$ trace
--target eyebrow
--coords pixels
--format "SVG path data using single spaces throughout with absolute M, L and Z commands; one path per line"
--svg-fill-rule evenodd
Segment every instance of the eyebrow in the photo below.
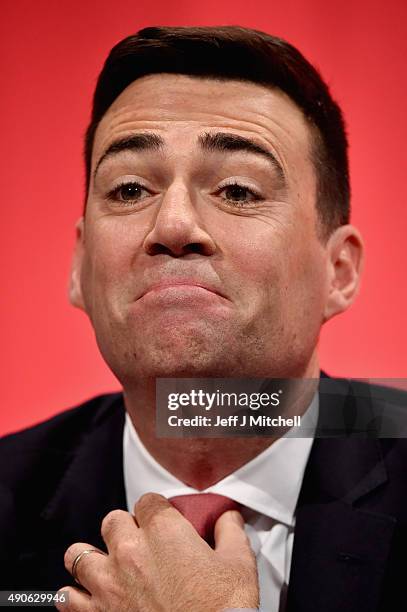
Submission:
M 124 151 L 134 151 L 159 150 L 163 148 L 165 144 L 163 139 L 158 135 L 151 133 L 138 133 L 115 141 L 110 144 L 99 160 L 95 168 L 94 174 L 94 178 L 102 162 L 106 160 L 106 159 Z
M 214 134 L 210 133 L 207 133 L 199 137 L 199 141 L 203 149 L 209 151 L 231 152 L 236 151 L 246 152 L 258 155 L 268 160 L 276 171 L 279 177 L 283 180 L 285 179 L 284 171 L 280 163 L 274 154 L 266 148 L 250 139 L 236 134 L 218 132 Z
M 281 180 L 284 181 L 285 177 L 283 169 L 280 163 L 274 154 L 266 148 L 250 139 L 236 134 L 219 132 L 217 133 L 206 133 L 200 136 L 198 140 L 202 149 L 206 151 L 231 152 L 246 152 L 261 156 L 269 161 Z M 157 151 L 162 150 L 165 146 L 165 142 L 159 135 L 152 133 L 140 133 L 119 139 L 110 144 L 97 163 L 94 173 L 94 178 L 103 161 L 124 151 Z

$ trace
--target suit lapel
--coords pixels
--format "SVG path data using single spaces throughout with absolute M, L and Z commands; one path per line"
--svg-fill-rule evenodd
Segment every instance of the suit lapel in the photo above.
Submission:
M 287 601 L 287 612 L 343 612 L 374 612 L 378 609 L 381 589 L 395 523 L 394 517 L 369 511 L 368 494 L 386 483 L 387 476 L 378 440 L 349 436 L 348 437 L 315 439 L 306 470 L 297 509 L 293 554 Z M 355 422 L 355 398 L 348 395 L 344 405 L 344 394 L 320 395 L 319 435 L 325 435 L 333 422 L 332 414 L 344 414 L 350 425 Z
M 111 509 L 126 509 L 126 504 L 123 473 L 123 458 L 122 445 L 124 421 L 124 407 L 120 396 L 115 406 L 111 406 L 110 410 L 98 415 L 93 426 L 84 438 L 53 497 L 42 512 L 42 518 L 71 538 L 80 537 L 98 541 L 101 545 L 100 532 L 100 522 Z
M 88 432 L 83 436 L 53 496 L 40 514 L 39 532 L 41 547 L 25 551 L 20 558 L 20 571 L 26 583 L 53 589 L 59 588 L 65 584 L 72 584 L 73 580 L 64 567 L 63 560 L 64 551 L 70 544 L 81 541 L 103 549 L 105 546 L 100 534 L 101 521 L 108 512 L 114 509 L 127 509 L 123 476 L 122 440 L 124 423 L 124 409 L 122 399 L 119 395 L 113 404 L 97 411 Z

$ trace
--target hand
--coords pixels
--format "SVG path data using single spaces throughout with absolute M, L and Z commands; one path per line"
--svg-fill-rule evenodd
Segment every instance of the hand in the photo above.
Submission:
M 83 557 L 77 565 L 77 576 L 88 593 L 72 587 L 60 589 L 69 593 L 68 603 L 57 605 L 57 609 L 72 612 L 215 612 L 230 608 L 258 608 L 259 596 L 256 562 L 243 527 L 243 519 L 238 511 L 228 511 L 219 518 L 215 526 L 215 549 L 211 548 L 198 534 L 192 525 L 161 495 L 151 493 L 141 497 L 134 509 L 134 515 L 120 510 L 111 511 L 102 522 L 101 532 L 108 549 L 108 555 L 90 554 Z M 83 543 L 75 543 L 65 552 L 65 566 L 69 572 L 72 568 L 72 563 L 80 552 L 93 547 Z

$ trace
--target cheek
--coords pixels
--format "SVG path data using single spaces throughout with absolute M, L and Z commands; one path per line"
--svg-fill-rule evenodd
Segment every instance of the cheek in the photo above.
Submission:
M 89 307 L 97 300 L 99 309 L 106 302 L 117 301 L 131 290 L 127 287 L 131 281 L 134 255 L 137 249 L 137 236 L 122 224 L 110 222 L 96 224 L 86 236 L 85 254 L 82 269 L 82 289 L 85 301 Z
M 317 236 L 314 226 L 314 218 L 302 219 L 302 227 L 300 222 L 270 225 L 262 223 L 256 227 L 246 224 L 225 236 L 225 258 L 230 261 L 246 288 L 253 287 L 250 296 L 253 305 L 256 300 L 255 296 L 276 307 L 284 308 L 285 317 L 290 311 L 295 317 L 301 312 L 313 313 L 320 310 L 324 302 L 326 279 L 325 251 Z
M 326 268 L 324 250 L 319 242 L 315 239 L 307 249 L 305 245 L 298 249 L 291 249 L 290 254 L 288 258 L 289 266 L 287 277 L 290 281 L 287 286 L 288 306 L 295 315 L 300 315 L 305 325 L 309 325 L 311 327 L 315 324 L 320 325 L 325 298 L 326 276 Z
M 236 224 L 221 236 L 219 242 L 223 247 L 225 259 L 238 274 L 248 287 L 255 287 L 262 293 L 272 290 L 288 277 L 290 268 L 289 253 L 289 246 L 291 241 L 288 237 L 288 228 L 283 223 L 279 224 L 269 219 L 242 219 L 240 224 Z

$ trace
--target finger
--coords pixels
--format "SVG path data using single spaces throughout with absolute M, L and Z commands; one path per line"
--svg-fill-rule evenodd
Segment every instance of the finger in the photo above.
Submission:
M 253 552 L 250 546 L 249 540 L 244 530 L 244 521 L 242 515 L 237 510 L 232 510 L 224 513 L 220 516 L 215 525 L 214 531 L 215 551 L 223 556 L 229 556 L 235 559 L 238 555 L 241 559 L 253 560 Z
M 83 586 L 91 593 L 95 590 L 96 583 L 101 580 L 101 576 L 106 575 L 108 558 L 106 553 L 95 547 L 85 543 L 75 543 L 68 548 L 64 556 L 64 564 L 67 570 Z M 83 554 L 74 567 L 75 560 L 86 550 L 93 550 L 97 552 Z
M 161 495 L 153 493 L 147 493 L 140 497 L 134 508 L 134 515 L 140 527 L 147 528 L 151 525 L 152 521 L 156 520 L 158 516 L 165 515 L 170 517 L 170 524 L 183 518 L 182 516 L 166 498 Z
M 64 612 L 92 612 L 91 596 L 88 593 L 82 592 L 78 589 L 71 587 L 64 587 L 58 591 L 57 595 L 62 598 L 62 593 L 64 596 L 64 601 L 60 601 L 54 604 L 57 610 Z
M 105 518 L 103 519 L 101 527 L 101 533 L 109 552 L 110 553 L 117 550 L 118 546 L 124 542 L 130 542 L 135 540 L 138 535 L 138 527 L 133 516 L 128 512 L 120 510 L 114 510 L 107 514 Z

